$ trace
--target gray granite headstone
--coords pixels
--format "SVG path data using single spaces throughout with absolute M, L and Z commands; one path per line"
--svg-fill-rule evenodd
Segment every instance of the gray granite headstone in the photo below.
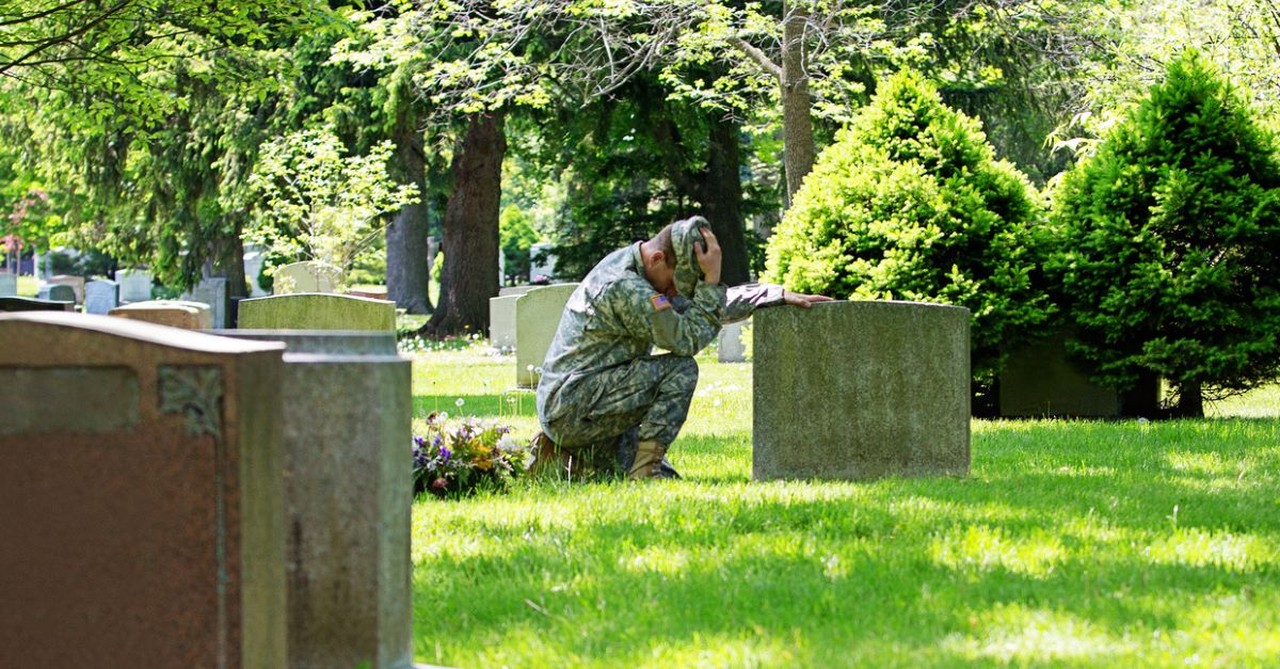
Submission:
M 540 377 L 540 370 L 557 329 L 569 297 L 579 284 L 567 283 L 535 288 L 518 297 L 515 304 L 516 374 L 517 385 L 526 388 L 536 386 Z
M 969 313 L 967 309 L 933 304 L 879 301 L 838 301 L 815 304 L 813 308 L 773 307 L 756 311 L 753 317 L 753 477 L 758 480 L 785 479 L 862 480 L 888 476 L 965 475 L 969 466 L 970 404 Z
M 95 280 L 85 284 L 85 295 L 84 312 L 91 314 L 107 314 L 119 305 L 119 287 L 116 282 L 107 280 Z
M 86 281 L 84 277 L 72 275 L 56 275 L 49 278 L 45 283 L 52 285 L 61 285 L 70 287 L 73 291 L 73 296 L 72 300 L 78 304 L 83 304 L 84 300 L 84 289 Z
M 291 528 L 287 546 L 289 667 L 367 667 L 391 669 L 411 666 L 411 615 L 410 510 L 412 503 L 412 466 L 407 447 L 411 439 L 412 400 L 410 362 L 398 355 L 393 332 L 347 332 L 224 330 L 216 333 L 238 338 L 284 342 L 283 411 L 286 524 Z
M 152 276 L 144 270 L 138 269 L 122 269 L 116 271 L 115 278 L 119 286 L 119 300 L 122 304 L 152 300 Z
M 260 246 L 254 245 L 246 245 L 243 263 L 245 278 L 249 286 L 249 297 L 258 297 L 270 294 L 260 286 L 259 278 L 264 268 L 266 258 L 264 249 Z
M 1087 372 L 1069 360 L 1066 348 L 1066 335 L 1060 333 L 1010 353 L 999 379 L 999 395 L 1000 415 L 1007 417 L 1071 417 L 1114 418 L 1120 416 L 1122 400 L 1120 392 L 1098 386 L 1089 381 Z
M 37 297 L 44 300 L 76 303 L 76 295 L 73 287 L 66 284 L 44 284 L 39 287 Z
M 280 388 L 284 347 L 278 343 L 241 341 L 99 315 L 64 313 L 0 314 L 0 548 L 0 667 L 211 667 L 249 669 L 286 666 L 286 606 Z
M 743 340 L 744 328 L 749 327 L 751 320 L 747 319 L 722 326 L 718 339 L 718 362 L 746 362 L 746 347 Z
M 212 324 L 213 329 L 227 328 L 227 315 L 229 310 L 228 289 L 228 280 L 223 277 L 203 278 L 190 292 L 183 295 L 180 299 L 184 301 L 207 304 L 211 308 Z
M 13 296 L 17 296 L 17 281 L 18 277 L 16 274 L 5 272 L 0 272 L 0 297 Z

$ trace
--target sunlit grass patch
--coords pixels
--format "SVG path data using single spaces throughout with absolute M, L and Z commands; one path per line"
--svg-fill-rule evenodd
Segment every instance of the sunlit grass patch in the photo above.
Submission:
M 974 421 L 971 470 L 966 478 L 751 482 L 750 366 L 703 362 L 699 391 L 671 457 L 686 479 L 636 485 L 613 481 L 579 484 L 525 482 L 507 493 L 456 501 L 418 500 L 413 511 L 415 651 L 420 661 L 452 666 L 703 667 L 1210 666 L 1273 666 L 1280 649 L 1280 418 L 1229 418 L 1194 421 Z M 502 399 L 514 383 L 514 358 L 469 351 L 432 354 L 415 363 L 415 405 L 501 417 L 531 435 L 535 427 L 530 393 L 522 410 L 508 410 Z

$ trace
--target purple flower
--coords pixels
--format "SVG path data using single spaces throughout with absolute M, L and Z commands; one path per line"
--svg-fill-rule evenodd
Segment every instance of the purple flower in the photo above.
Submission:
M 441 446 L 440 451 L 440 456 L 443 461 L 447 462 L 453 453 L 446 447 Z

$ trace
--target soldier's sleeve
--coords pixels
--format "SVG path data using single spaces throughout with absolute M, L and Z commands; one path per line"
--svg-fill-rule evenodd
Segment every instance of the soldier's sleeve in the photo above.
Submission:
M 722 323 L 727 324 L 746 319 L 758 308 L 779 305 L 784 303 L 784 290 L 781 285 L 752 283 L 729 288 L 727 292 L 726 303 L 722 318 Z
M 609 288 L 609 302 L 617 317 L 631 335 L 651 342 L 658 347 L 679 355 L 692 356 L 714 340 L 720 330 L 720 319 L 724 309 L 725 287 L 698 283 L 693 298 L 682 313 L 677 310 L 672 300 L 654 290 L 642 278 L 632 282 L 620 282 Z

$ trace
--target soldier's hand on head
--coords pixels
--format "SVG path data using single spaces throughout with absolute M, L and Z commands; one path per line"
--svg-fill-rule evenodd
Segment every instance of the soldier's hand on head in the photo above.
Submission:
M 721 249 L 716 238 L 710 229 L 704 227 L 699 229 L 703 238 L 703 243 L 694 243 L 694 249 L 695 257 L 699 266 L 703 273 L 705 281 L 710 284 L 717 284 L 720 280 L 722 257 Z
M 798 306 L 802 308 L 811 308 L 814 303 L 821 302 L 834 301 L 830 297 L 819 295 L 800 294 L 788 290 L 784 290 L 784 302 L 789 305 Z

